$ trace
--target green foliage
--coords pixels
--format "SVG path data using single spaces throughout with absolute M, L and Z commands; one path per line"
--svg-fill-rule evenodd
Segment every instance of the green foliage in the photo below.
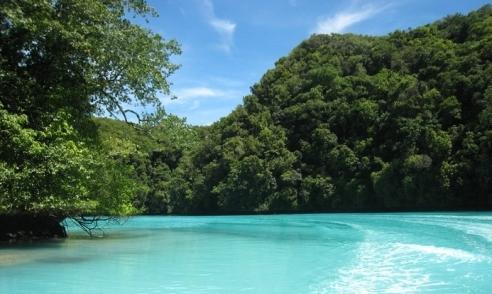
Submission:
M 186 173 L 180 165 L 189 152 L 199 141 L 199 128 L 190 126 L 186 121 L 175 116 L 164 114 L 160 119 L 153 121 L 151 125 L 137 126 L 120 121 L 106 118 L 99 118 L 93 119 L 97 126 L 101 144 L 106 148 L 109 155 L 120 167 L 118 171 L 128 170 L 127 176 L 135 183 L 134 190 L 133 206 L 143 213 L 166 213 L 176 211 L 185 212 L 190 205 L 187 200 L 191 192 L 185 179 Z
M 91 111 L 98 110 L 126 115 L 122 105 L 130 103 L 135 99 L 142 103 L 160 104 L 157 98 L 158 92 L 169 93 L 169 85 L 166 79 L 177 67 L 168 60 L 171 54 L 179 53 L 179 47 L 175 41 L 165 41 L 158 35 L 130 22 L 126 16 L 134 13 L 144 15 L 152 9 L 143 1 L 58 0 L 60 1 L 5 0 L 0 7 L 0 43 L 2 47 L 0 54 L 0 66 L 2 81 L 0 85 L 2 103 L 9 112 L 28 114 L 32 118 L 29 123 L 33 126 L 42 126 L 45 121 L 45 117 L 60 109 L 72 113 L 73 119 L 87 116 Z
M 477 209 L 492 208 L 492 62 L 492 32 L 491 28 L 492 7 L 488 5 L 466 16 L 455 15 L 429 25 L 406 31 L 398 31 L 382 38 L 352 35 L 315 35 L 303 42 L 286 57 L 280 59 L 252 89 L 252 94 L 246 97 L 243 105 L 204 131 L 199 142 L 184 153 L 175 169 L 166 170 L 169 195 L 167 212 L 176 213 L 188 212 L 206 213 L 252 211 L 311 211 L 330 210 Z
M 129 168 L 118 164 L 103 153 L 90 148 L 87 144 L 80 142 L 79 134 L 68 122 L 69 115 L 61 113 L 55 117 L 50 125 L 41 130 L 26 129 L 27 119 L 25 115 L 12 115 L 0 107 L 0 125 L 2 130 L 0 140 L 2 147 L 0 151 L 0 214 L 21 214 L 26 213 L 44 215 L 69 216 L 75 216 L 89 213 L 103 215 L 116 215 L 134 212 L 131 203 L 136 184 L 129 180 L 130 172 Z
M 113 142 L 111 138 L 100 140 L 97 135 L 96 126 L 91 118 L 96 113 L 103 112 L 126 117 L 131 111 L 122 107 L 133 103 L 159 105 L 157 96 L 160 92 L 169 93 L 167 78 L 178 67 L 170 62 L 170 56 L 180 52 L 176 41 L 166 41 L 156 34 L 131 22 L 127 17 L 133 15 L 145 16 L 156 13 L 142 0 L 121 1 L 117 0 L 40 0 L 5 0 L 0 3 L 0 214 L 26 214 L 52 216 L 58 219 L 88 215 L 118 216 L 137 212 L 133 204 L 135 195 L 144 188 L 134 177 L 136 172 L 134 167 L 120 160 L 123 154 L 128 157 L 137 151 L 135 144 L 122 140 Z

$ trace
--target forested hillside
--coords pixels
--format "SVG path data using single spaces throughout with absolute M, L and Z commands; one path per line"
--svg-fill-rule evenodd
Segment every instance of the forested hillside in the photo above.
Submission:
M 454 15 L 432 24 L 406 31 L 397 31 L 382 37 L 351 35 L 314 35 L 277 62 L 252 89 L 251 93 L 231 114 L 204 130 L 198 143 L 187 149 L 175 144 L 175 151 L 150 155 L 152 168 L 160 173 L 158 182 L 153 182 L 155 192 L 147 203 L 148 211 L 166 213 L 208 213 L 270 211 L 465 209 L 492 209 L 492 6 L 488 5 L 468 15 Z
M 172 115 L 164 115 L 157 124 L 139 126 L 121 121 L 107 118 L 96 118 L 94 121 L 98 127 L 98 136 L 103 146 L 109 150 L 110 157 L 124 166 L 130 167 L 133 171 L 130 177 L 133 182 L 137 183 L 133 204 L 139 213 L 148 213 L 153 214 L 166 212 L 169 206 L 167 194 L 174 189 L 178 189 L 182 176 L 173 172 L 186 154 L 199 143 L 199 135 L 203 128 L 189 125 L 185 120 Z

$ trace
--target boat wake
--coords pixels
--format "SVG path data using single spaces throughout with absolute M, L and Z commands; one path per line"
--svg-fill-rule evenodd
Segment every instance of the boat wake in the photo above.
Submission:
M 312 293 L 406 293 L 429 292 L 440 292 L 452 289 L 456 290 L 456 285 L 448 285 L 449 279 L 443 278 L 441 274 L 456 274 L 456 270 L 461 265 L 471 263 L 492 263 L 490 257 L 471 253 L 460 249 L 407 243 L 393 243 L 383 244 L 373 241 L 364 241 L 359 248 L 352 264 L 338 270 L 335 280 L 326 281 L 312 288 Z

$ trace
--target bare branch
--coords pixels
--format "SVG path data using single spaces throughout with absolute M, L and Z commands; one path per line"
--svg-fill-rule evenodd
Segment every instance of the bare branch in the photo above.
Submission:
M 109 216 L 77 216 L 73 217 L 70 217 L 70 219 L 92 238 L 97 237 L 105 237 L 104 230 L 100 226 L 101 222 L 113 222 L 118 224 L 122 223 L 121 218 L 117 217 Z M 100 233 L 99 235 L 95 234 L 98 232 Z

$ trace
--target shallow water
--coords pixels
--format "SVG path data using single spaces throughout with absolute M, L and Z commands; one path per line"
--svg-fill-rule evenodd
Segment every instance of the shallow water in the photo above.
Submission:
M 492 213 L 403 213 L 399 214 L 332 214 L 192 217 L 137 217 L 129 219 L 124 225 L 106 225 L 104 238 L 88 239 L 76 228 L 71 227 L 69 240 L 0 248 L 0 293 L 265 293 L 492 293 Z

